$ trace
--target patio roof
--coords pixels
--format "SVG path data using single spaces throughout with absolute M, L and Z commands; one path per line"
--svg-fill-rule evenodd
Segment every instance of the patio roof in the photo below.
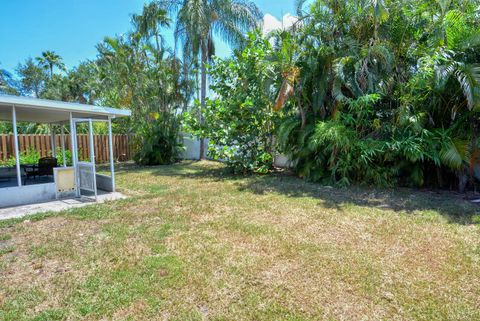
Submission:
M 50 123 L 69 122 L 71 112 L 74 118 L 82 118 L 105 119 L 119 117 L 130 116 L 132 111 L 125 109 L 117 109 L 109 107 L 89 105 L 85 104 L 63 102 L 59 101 L 49 100 L 7 95 L 0 95 L 0 120 L 12 121 L 12 106 L 15 106 L 17 117 L 17 121 L 23 121 L 37 123 Z

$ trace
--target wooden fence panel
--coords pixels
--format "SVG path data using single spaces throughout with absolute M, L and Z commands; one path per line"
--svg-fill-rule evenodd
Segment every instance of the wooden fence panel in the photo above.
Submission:
M 1 147 L 1 152 L 0 159 L 3 160 L 7 159 L 9 154 L 8 151 L 7 146 L 9 146 L 8 142 L 8 138 L 6 135 L 2 135 L 0 141 L 2 146 Z
M 25 153 L 32 149 L 37 150 L 42 158 L 52 154 L 51 135 L 42 135 L 18 135 L 19 147 L 20 153 Z M 116 134 L 112 136 L 114 157 L 116 161 L 124 161 L 131 160 L 132 153 L 130 145 L 130 140 L 128 135 Z M 109 156 L 108 135 L 94 135 L 94 145 L 97 163 L 105 163 L 109 161 Z M 0 134 L 0 161 L 4 161 L 15 156 L 14 140 L 13 135 Z M 85 160 L 90 158 L 89 139 L 88 135 L 82 134 L 77 135 L 78 144 L 79 160 Z M 65 137 L 65 150 L 71 150 L 71 136 L 66 134 Z M 61 150 L 61 136 L 56 134 L 55 143 L 58 154 Z

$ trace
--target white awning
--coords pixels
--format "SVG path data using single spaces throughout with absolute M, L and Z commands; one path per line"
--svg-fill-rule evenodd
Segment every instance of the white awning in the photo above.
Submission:
M 17 115 L 17 121 L 22 121 L 36 123 L 53 123 L 68 122 L 70 118 L 70 112 L 74 118 L 108 119 L 108 118 L 131 116 L 131 111 L 126 109 L 117 109 L 108 107 L 66 102 L 8 95 L 0 95 L 0 120 L 8 121 L 12 121 L 12 107 L 15 106 Z

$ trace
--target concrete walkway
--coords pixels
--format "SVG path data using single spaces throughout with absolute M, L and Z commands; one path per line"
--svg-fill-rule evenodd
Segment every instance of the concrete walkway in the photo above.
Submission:
M 93 199 L 81 197 L 83 198 L 76 198 L 57 200 L 48 202 L 26 205 L 4 208 L 0 208 L 0 220 L 3 220 L 15 218 L 19 218 L 30 215 L 48 212 L 58 212 L 69 209 L 95 204 Z M 117 192 L 115 193 L 104 193 L 98 195 L 97 199 L 97 203 L 102 203 L 109 201 L 117 200 L 127 198 L 122 194 Z

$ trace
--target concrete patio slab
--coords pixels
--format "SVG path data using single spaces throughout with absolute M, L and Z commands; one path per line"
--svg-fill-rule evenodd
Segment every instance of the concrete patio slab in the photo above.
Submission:
M 0 220 L 3 220 L 15 218 L 19 218 L 34 214 L 49 212 L 58 212 L 69 209 L 95 204 L 93 199 L 84 197 L 80 198 L 74 198 L 64 199 L 41 203 L 4 208 L 0 208 Z M 117 192 L 113 193 L 100 193 L 97 198 L 97 203 L 102 203 L 109 201 L 117 200 L 126 198 L 126 196 L 120 193 Z

